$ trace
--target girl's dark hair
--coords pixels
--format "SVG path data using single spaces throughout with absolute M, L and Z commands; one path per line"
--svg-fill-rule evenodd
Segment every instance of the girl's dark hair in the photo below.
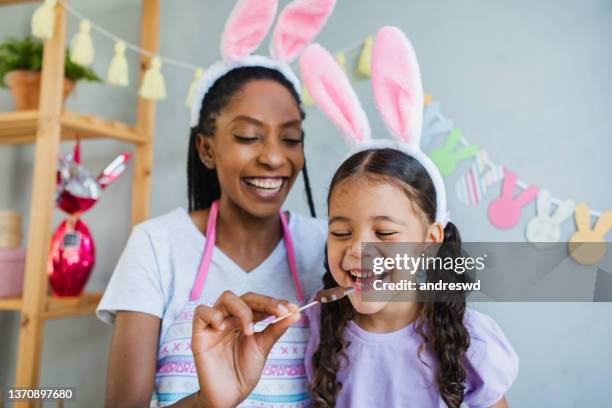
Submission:
M 196 145 L 198 133 L 207 137 L 213 137 L 216 132 L 216 119 L 230 102 L 232 97 L 249 82 L 255 80 L 272 80 L 285 87 L 293 97 L 299 109 L 302 120 L 306 117 L 301 107 L 301 101 L 292 84 L 278 70 L 257 66 L 249 66 L 234 69 L 218 79 L 209 89 L 203 100 L 197 125 L 191 128 L 190 140 L 188 149 L 187 172 L 189 207 L 190 211 L 209 208 L 214 200 L 219 198 L 221 192 L 216 170 L 207 168 L 201 161 Z M 308 204 L 311 216 L 316 217 L 305 159 L 302 171 Z M 304 140 L 304 132 L 302 132 L 302 143 Z
M 419 360 L 422 351 L 427 349 L 437 360 L 436 382 L 441 396 L 448 407 L 458 408 L 463 400 L 466 371 L 463 365 L 464 356 L 470 342 L 469 334 L 463 323 L 466 307 L 466 294 L 460 292 L 431 302 L 426 302 L 422 305 L 414 327 L 424 341 L 418 349 Z M 336 172 L 331 182 L 328 197 L 328 204 L 335 186 L 346 179 L 358 177 L 367 177 L 373 180 L 397 184 L 424 213 L 429 223 L 434 223 L 436 211 L 436 192 L 431 178 L 423 166 L 414 158 L 394 149 L 374 149 L 359 152 L 347 159 Z M 354 311 L 347 296 L 339 301 L 321 305 L 320 328 L 320 343 L 312 359 L 314 375 L 310 388 L 316 407 L 333 407 L 342 385 L 336 378 L 336 372 L 348 365 L 347 348 L 351 345 L 343 337 L 348 321 L 354 317 Z M 444 230 L 444 244 L 439 250 L 447 252 L 443 255 L 438 252 L 438 256 L 461 256 L 461 239 L 458 231 L 454 224 L 448 222 Z M 325 289 L 337 286 L 331 274 L 326 255 L 323 282 Z M 452 272 L 452 281 L 462 281 L 468 279 L 465 275 Z M 427 270 L 427 279 L 433 281 L 439 272 Z

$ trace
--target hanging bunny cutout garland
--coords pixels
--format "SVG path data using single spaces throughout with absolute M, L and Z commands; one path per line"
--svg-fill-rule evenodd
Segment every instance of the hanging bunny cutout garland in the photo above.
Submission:
M 441 147 L 432 151 L 429 156 L 439 169 L 443 177 L 447 177 L 453 173 L 456 167 L 459 162 L 470 158 L 476 155 L 478 151 L 478 146 L 472 144 L 461 148 L 455 151 L 455 147 L 460 141 L 462 137 L 462 131 L 456 127 L 450 132 L 444 145 Z
M 495 165 L 490 162 L 486 151 L 482 150 L 477 153 L 473 164 L 468 172 L 456 182 L 456 193 L 459 200 L 466 205 L 471 206 L 478 205 L 492 186 L 502 180 L 504 176 L 504 171 L 503 166 Z
M 270 57 L 252 54 L 259 46 L 272 26 L 278 7 L 278 0 L 239 0 L 226 23 L 221 42 L 221 54 L 223 59 L 206 69 L 200 78 L 193 96 L 190 126 L 197 126 L 203 99 L 208 91 L 217 80 L 232 70 L 240 67 L 257 66 L 277 70 L 290 82 L 298 95 L 302 94 L 300 83 L 289 64 L 296 59 L 321 30 L 335 6 L 335 0 L 294 0 L 282 10 L 272 34 L 270 49 Z
M 551 205 L 552 205 L 550 193 L 546 190 L 541 190 L 536 199 L 536 216 L 529 221 L 526 228 L 526 237 L 528 241 L 539 247 L 547 247 L 554 243 L 559 241 L 561 234 L 561 223 L 570 216 L 574 210 L 575 205 L 572 200 L 567 200 L 561 203 L 555 212 L 551 215 Z
M 605 234 L 612 228 L 612 210 L 605 211 L 597 220 L 593 229 L 589 226 L 591 225 L 588 205 L 584 203 L 578 203 L 575 208 L 575 218 L 577 230 L 570 238 L 568 246 L 571 257 L 579 263 L 586 265 L 592 265 L 602 259 L 606 251 L 606 243 L 604 239 Z
M 445 135 L 452 131 L 454 124 L 452 120 L 446 118 L 441 114 L 439 101 L 435 101 L 430 103 L 424 111 L 423 132 L 421 143 L 422 148 L 428 144 L 435 135 Z
M 525 190 L 523 190 L 515 197 L 512 196 L 517 183 L 517 178 L 514 172 L 505 169 L 505 177 L 502 186 L 502 191 L 500 196 L 490 203 L 488 210 L 488 216 L 491 224 L 501 229 L 508 229 L 513 227 L 520 221 L 521 211 L 524 206 L 534 200 L 538 193 L 539 189 L 536 185 L 529 185 Z
M 372 86 L 376 105 L 384 123 L 394 139 L 371 139 L 369 122 L 356 94 L 344 72 L 338 65 L 333 56 L 318 44 L 309 45 L 300 59 L 300 72 L 305 86 L 312 98 L 320 108 L 339 129 L 352 147 L 350 155 L 363 150 L 389 148 L 397 149 L 414 158 L 423 166 L 432 179 L 436 193 L 436 221 L 445 227 L 448 220 L 446 208 L 446 194 L 442 177 L 434 162 L 421 150 L 420 143 L 422 129 L 424 97 L 419 66 L 414 50 L 409 40 L 398 27 L 386 26 L 378 31 L 372 48 L 371 69 Z

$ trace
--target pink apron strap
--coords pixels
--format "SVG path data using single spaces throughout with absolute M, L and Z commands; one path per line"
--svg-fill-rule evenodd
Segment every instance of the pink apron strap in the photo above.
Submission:
M 284 212 L 282 210 L 279 212 L 283 230 L 283 239 L 284 241 L 290 269 L 295 289 L 298 302 L 303 302 L 304 299 L 297 271 L 296 258 L 295 254 L 294 245 L 292 238 Z
M 218 201 L 214 201 L 211 206 L 208 218 L 206 230 L 206 240 L 204 254 L 200 262 L 200 263 L 196 279 L 190 293 L 189 300 L 192 301 L 199 300 L 207 274 L 209 265 L 211 261 L 216 239 L 216 222 L 218 211 Z
M 204 285 L 215 245 L 216 233 L 216 223 L 218 212 L 218 201 L 214 201 L 211 206 L 208 218 L 206 230 L 206 240 L 204 254 L 201 260 L 195 281 L 190 293 L 189 300 L 194 301 L 199 299 Z M 304 300 L 300 282 L 298 277 L 296 260 L 294 246 L 290 231 L 284 214 L 281 210 L 279 213 L 283 230 L 283 238 L 288 260 L 290 270 L 296 292 L 297 300 L 302 303 Z

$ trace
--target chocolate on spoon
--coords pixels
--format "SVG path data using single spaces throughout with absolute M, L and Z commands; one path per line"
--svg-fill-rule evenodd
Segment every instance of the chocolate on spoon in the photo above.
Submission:
M 312 302 L 303 306 L 296 311 L 283 316 L 277 318 L 270 323 L 272 324 L 278 322 L 296 313 L 298 313 L 308 308 L 313 306 L 318 303 L 330 303 L 341 299 L 347 295 L 355 291 L 354 287 L 341 287 L 336 287 L 319 291 L 315 297 L 315 300 Z

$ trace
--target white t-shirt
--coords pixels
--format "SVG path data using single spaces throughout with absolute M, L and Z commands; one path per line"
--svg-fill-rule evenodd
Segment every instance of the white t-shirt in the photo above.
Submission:
M 190 291 L 193 285 L 204 250 L 205 238 L 193 223 L 187 211 L 180 207 L 168 213 L 149 220 L 134 227 L 125 249 L 120 258 L 96 312 L 99 319 L 113 325 L 117 310 L 136 311 L 151 314 L 161 319 L 161 339 L 165 338 L 168 327 L 188 301 Z M 215 246 L 208 273 L 199 303 L 212 304 L 224 290 L 230 290 L 238 295 L 249 291 L 296 302 L 296 294 L 290 272 L 284 244 L 282 238 L 270 255 L 253 270 L 247 273 Z M 294 242 L 298 274 L 305 300 L 321 286 L 327 225 L 324 221 L 306 217 L 290 211 L 288 225 Z

